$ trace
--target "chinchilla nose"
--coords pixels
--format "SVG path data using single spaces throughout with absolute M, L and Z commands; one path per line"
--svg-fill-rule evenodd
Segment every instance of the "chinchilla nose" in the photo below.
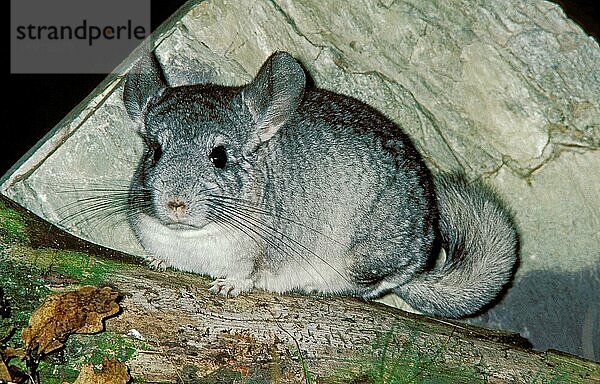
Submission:
M 181 219 L 185 216 L 187 207 L 186 203 L 180 198 L 178 197 L 173 197 L 175 198 L 172 198 L 167 202 L 167 206 L 172 215 L 177 219 Z

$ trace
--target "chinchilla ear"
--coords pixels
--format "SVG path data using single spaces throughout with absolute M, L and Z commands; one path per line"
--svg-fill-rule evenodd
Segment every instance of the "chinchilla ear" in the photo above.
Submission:
M 146 51 L 128 73 L 125 83 L 123 97 L 127 112 L 131 119 L 136 122 L 142 123 L 142 116 L 145 111 L 149 101 L 161 94 L 167 86 L 162 70 L 154 54 L 150 51 Z
M 275 52 L 265 62 L 252 82 L 245 87 L 242 92 L 243 102 L 248 108 L 255 123 L 256 133 L 259 143 L 268 141 L 293 114 L 302 100 L 306 81 L 306 76 L 302 67 L 288 52 Z

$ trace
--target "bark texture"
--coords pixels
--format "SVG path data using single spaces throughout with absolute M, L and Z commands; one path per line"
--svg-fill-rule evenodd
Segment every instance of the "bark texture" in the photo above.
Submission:
M 394 378 L 400 382 L 489 382 L 493 383 L 532 382 L 593 382 L 600 379 L 600 366 L 596 363 L 559 352 L 535 352 L 528 347 L 527 341 L 516 335 L 413 314 L 379 304 L 345 297 L 323 297 L 300 295 L 278 295 L 257 291 L 235 298 L 225 298 L 208 293 L 209 280 L 201 276 L 173 271 L 153 271 L 137 263 L 137 259 L 80 240 L 45 222 L 0 195 L 0 235 L 0 262 L 11 266 L 0 272 L 1 284 L 6 284 L 14 315 L 22 311 L 24 290 L 12 286 L 11 281 L 38 280 L 52 290 L 63 290 L 66 286 L 95 282 L 99 285 L 109 285 L 121 291 L 121 313 L 106 321 L 106 330 L 103 334 L 87 336 L 71 336 L 59 361 L 50 359 L 45 378 L 56 377 L 57 372 L 76 371 L 96 353 L 109 357 L 116 356 L 125 361 L 135 382 L 212 383 L 217 382 L 270 383 L 369 383 L 388 382 Z M 76 263 L 71 252 L 84 256 Z

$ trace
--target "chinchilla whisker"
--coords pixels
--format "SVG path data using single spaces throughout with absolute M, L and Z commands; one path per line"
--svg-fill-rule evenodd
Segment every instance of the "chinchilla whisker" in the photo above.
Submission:
M 59 215 L 66 214 L 77 214 L 104 209 L 120 207 L 126 207 L 128 201 L 118 201 L 111 199 L 95 199 L 91 200 L 84 200 L 72 202 L 63 205 L 56 210 Z
M 74 212 L 62 218 L 59 222 L 60 225 L 65 225 L 71 223 L 77 226 L 81 226 L 85 223 L 97 222 L 112 218 L 120 220 L 124 219 L 127 211 L 127 207 L 117 206 L 100 205 L 82 210 L 78 212 Z M 123 214 L 121 219 L 116 215 L 121 213 Z M 78 220 L 73 222 L 73 218 Z
M 140 200 L 149 196 L 150 191 L 117 191 L 108 189 L 101 191 L 99 190 L 92 190 L 84 189 L 86 190 L 74 191 L 62 191 L 62 193 L 76 193 L 82 196 L 76 196 L 74 201 L 69 204 L 77 205 L 87 202 L 104 201 L 110 201 L 119 202 L 125 204 L 130 200 Z M 90 193 L 90 195 L 81 195 L 83 193 Z M 102 192 L 102 194 L 98 193 Z
M 335 244 L 343 246 L 341 242 L 337 240 L 317 229 L 309 227 L 303 223 L 279 214 L 273 213 L 267 210 L 258 208 L 250 203 L 242 199 L 228 196 L 224 196 L 210 195 L 216 198 L 223 198 L 224 200 L 231 200 L 230 204 L 237 209 L 244 210 L 248 212 L 258 214 L 283 220 L 287 222 L 308 230 L 314 233 Z M 385 238 L 381 238 L 381 241 L 394 241 L 391 239 Z M 226 203 L 226 201 L 221 202 Z
M 131 190 L 129 185 L 122 185 L 112 186 L 109 184 L 100 184 L 96 185 L 84 184 L 80 186 L 73 186 L 70 188 L 64 188 L 57 192 L 62 194 L 87 195 L 92 198 L 97 196 L 101 197 L 103 196 L 112 197 L 126 197 L 132 195 L 144 196 L 142 195 L 150 196 L 151 190 L 147 189 L 143 189 Z M 160 192 L 160 189 L 154 188 L 155 190 Z M 79 200 L 82 196 L 76 196 Z
M 268 224 L 261 221 L 256 217 L 247 213 L 239 212 L 235 212 L 240 215 L 244 215 L 244 217 L 252 220 L 261 225 L 272 233 L 276 233 L 280 235 L 286 239 L 292 242 L 301 248 L 305 251 L 311 254 L 334 270 L 336 269 L 329 264 L 318 255 L 310 249 L 303 244 L 288 236 L 282 233 L 274 227 Z M 218 200 L 218 203 L 231 209 L 237 211 L 238 206 L 234 205 L 229 205 L 226 203 Z M 250 213 L 255 213 L 254 211 Z M 336 270 L 337 274 L 339 272 Z
M 58 191 L 58 193 L 65 194 L 70 194 L 93 193 L 98 193 L 119 194 L 127 194 L 131 191 L 125 188 L 120 189 L 105 187 L 107 186 L 101 187 L 91 187 L 87 186 L 84 188 L 80 188 L 66 189 Z
M 256 241 L 257 240 L 242 229 L 245 229 L 249 230 L 255 234 L 264 241 L 270 244 L 279 248 L 279 246 L 266 237 L 260 232 L 256 228 L 256 226 L 250 226 L 249 223 L 238 217 L 232 212 L 225 210 L 221 207 L 213 205 L 208 206 L 214 211 L 213 216 L 221 219 L 225 218 L 230 220 L 228 221 L 231 225 L 238 224 L 235 226 L 238 230 L 242 230 L 242 232 L 251 237 Z M 259 246 L 261 245 L 257 242 L 256 242 Z
M 110 183 L 102 184 L 95 184 L 83 183 L 80 185 L 75 184 L 67 185 L 63 185 L 60 190 L 54 191 L 52 192 L 62 195 L 73 195 L 77 197 L 81 195 L 89 195 L 93 196 L 98 195 L 118 195 L 122 194 L 126 195 L 130 192 L 128 185 L 111 185 Z
M 84 196 L 77 196 L 75 200 L 60 207 L 57 210 L 58 215 L 63 217 L 57 223 L 63 227 L 71 226 L 75 226 L 90 232 L 96 231 L 96 229 L 104 227 L 111 227 L 126 221 L 128 212 L 132 210 L 140 210 L 148 206 L 146 198 L 149 193 L 148 191 L 140 191 L 132 192 L 128 190 L 118 190 L 105 186 L 91 187 L 87 186 L 76 191 L 62 191 L 65 193 L 76 193 Z M 92 196 L 85 196 L 89 193 Z
M 274 246 L 278 246 L 273 243 L 261 233 L 254 228 L 250 226 L 242 220 L 229 213 L 222 210 L 214 206 L 209 207 L 215 212 L 209 213 L 213 220 L 227 223 L 232 227 L 240 231 L 253 240 L 259 247 L 261 246 L 257 239 L 249 233 L 247 231 L 254 233 L 259 238 L 268 243 Z
M 211 212 L 207 212 L 207 218 L 223 229 L 228 231 L 225 232 L 229 239 L 233 239 L 240 245 L 241 245 L 239 237 L 229 233 L 229 230 L 236 230 L 242 232 L 246 236 L 252 240 L 256 245 L 260 247 L 260 245 L 257 239 L 249 233 L 243 228 L 236 227 L 229 223 L 225 220 L 222 220 L 220 216 L 216 214 Z
M 220 214 L 221 219 L 226 218 L 231 225 L 249 236 L 242 228 L 245 228 L 251 231 L 268 244 L 273 247 L 278 251 L 294 260 L 304 271 L 316 281 L 315 277 L 311 274 L 297 258 L 298 257 L 310 265 L 323 281 L 328 285 L 329 283 L 313 265 L 299 252 L 285 243 L 281 243 L 287 246 L 296 253 L 296 256 L 289 252 L 278 243 L 270 239 L 256 229 L 257 228 L 263 231 L 266 230 L 256 225 L 250 226 L 251 224 L 241 218 L 236 216 L 235 212 L 224 211 L 222 207 L 211 205 L 215 212 Z M 255 242 L 257 240 L 251 236 Z
M 75 218 L 82 217 L 90 216 L 94 214 L 111 214 L 115 210 L 122 209 L 126 209 L 121 205 L 117 205 L 110 202 L 95 202 L 97 203 L 87 205 L 73 204 L 66 205 L 58 209 L 57 212 L 62 217 L 60 222 L 69 221 Z
M 258 228 L 267 233 L 274 233 L 279 235 L 290 243 L 281 240 L 281 244 L 287 247 L 295 254 L 308 264 L 310 265 L 326 284 L 329 284 L 328 280 L 324 278 L 316 267 L 312 265 L 304 255 L 297 247 L 301 248 L 306 252 L 312 255 L 332 269 L 336 273 L 341 275 L 339 271 L 316 253 L 297 241 L 282 233 L 275 228 L 263 222 L 252 216 L 238 212 L 232 207 L 220 205 L 219 207 L 223 213 L 225 211 L 228 213 L 237 217 L 245 223 L 250 224 L 257 228 Z M 260 234 L 263 239 L 286 255 L 291 257 L 291 254 L 283 249 L 279 244 L 265 237 L 264 235 Z M 305 270 L 308 274 L 312 276 L 309 272 Z M 218 205 L 218 202 L 212 202 Z M 303 265 L 300 262 L 299 265 Z
M 262 209 L 253 205 L 249 202 L 243 199 L 227 196 L 209 195 L 212 197 L 219 199 L 226 200 L 230 200 L 232 205 L 233 203 L 236 208 L 242 209 L 256 213 L 280 219 L 292 224 L 296 225 L 315 233 L 330 241 L 341 245 L 341 243 L 335 239 L 327 235 L 321 231 L 317 229 L 308 226 L 304 223 L 294 220 L 282 215 L 274 213 L 266 209 Z
M 339 271 L 323 258 L 307 247 L 303 244 L 292 238 L 282 233 L 276 228 L 272 226 L 261 221 L 255 217 L 246 213 L 244 217 L 254 220 L 271 231 L 272 233 L 276 233 L 284 237 L 289 241 L 293 243 L 298 247 L 312 255 L 322 262 L 344 279 L 347 280 L 340 271 Z M 234 210 L 238 208 L 236 205 L 228 205 L 225 202 L 216 200 L 215 202 Z M 316 233 L 328 239 L 330 239 L 319 231 L 315 230 Z M 235 212 L 241 215 L 244 214 L 241 212 Z M 300 222 L 298 225 L 302 225 Z
M 111 216 L 106 216 L 99 219 L 95 219 L 91 221 L 88 221 L 90 225 L 86 229 L 91 233 L 95 232 L 99 228 L 107 228 L 110 230 L 114 229 L 115 226 L 125 221 L 125 217 Z
M 260 247 L 260 244 L 256 237 L 247 231 L 252 232 L 260 238 L 260 234 L 258 234 L 250 228 L 248 228 L 242 225 L 237 223 L 229 218 L 225 213 L 215 210 L 215 212 L 208 212 L 207 216 L 209 219 L 222 226 L 224 226 L 230 229 L 234 229 L 241 232 L 246 236 L 250 238 L 256 245 Z M 239 243 L 239 238 L 232 235 L 236 240 Z
M 101 198 L 95 198 L 93 199 L 84 199 L 80 201 L 75 201 L 64 205 L 58 208 L 57 212 L 59 215 L 70 212 L 66 217 L 92 212 L 115 209 L 123 209 L 125 212 L 127 208 L 127 200 L 124 199 L 120 200 Z

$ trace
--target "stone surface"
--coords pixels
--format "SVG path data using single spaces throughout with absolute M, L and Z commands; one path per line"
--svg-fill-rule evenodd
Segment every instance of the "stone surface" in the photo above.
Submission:
M 600 251 L 600 51 L 599 44 L 568 19 L 557 5 L 542 1 L 498 1 L 486 4 L 475 2 L 365 0 L 360 2 L 213 0 L 190 5 L 156 35 L 157 52 L 172 84 L 209 80 L 230 85 L 248 81 L 273 50 L 286 50 L 302 61 L 316 85 L 360 98 L 384 112 L 409 133 L 434 171 L 462 169 L 471 177 L 482 177 L 497 188 L 513 210 L 521 231 L 522 260 L 515 284 L 501 304 L 475 321 L 523 332 L 541 349 L 554 346 L 595 359 L 600 359 L 600 285 L 598 278 Z M 92 241 L 137 254 L 142 252 L 128 229 L 117 202 L 97 201 L 93 196 L 125 190 L 142 147 L 121 102 L 122 77 L 132 60 L 123 64 L 97 94 L 83 102 L 13 174 L 3 177 L 2 192 L 44 217 Z M 589 284 L 584 291 L 575 286 L 582 280 Z M 120 214 L 104 217 L 109 208 Z M 556 333 L 572 342 L 556 341 Z M 563 319 L 556 322 L 545 321 L 548 317 Z

